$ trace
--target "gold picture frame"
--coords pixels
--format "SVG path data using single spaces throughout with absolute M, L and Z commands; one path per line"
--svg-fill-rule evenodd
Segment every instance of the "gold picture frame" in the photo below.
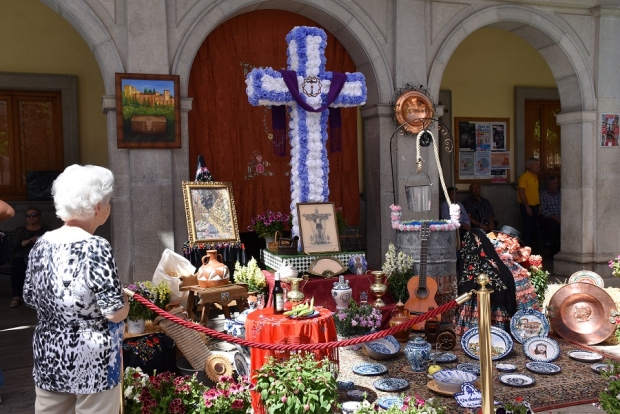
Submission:
M 297 203 L 297 208 L 299 227 L 303 253 L 307 254 L 324 253 L 340 252 L 340 242 L 337 225 L 336 213 L 334 203 L 330 202 L 322 203 Z
M 239 243 L 239 233 L 232 187 L 232 183 L 226 182 L 182 182 L 189 241 L 191 245 L 200 244 Z

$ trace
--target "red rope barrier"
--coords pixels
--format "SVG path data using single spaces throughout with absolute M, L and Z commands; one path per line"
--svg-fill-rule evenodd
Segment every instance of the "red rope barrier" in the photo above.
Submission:
M 451 309 L 459 304 L 454 300 L 431 310 L 408 321 L 384 330 L 363 336 L 353 338 L 342 341 L 333 341 L 324 343 L 304 344 L 270 344 L 254 342 L 235 337 L 229 335 L 180 318 L 165 311 L 140 295 L 125 289 L 126 292 L 139 302 L 160 316 L 188 328 L 196 330 L 214 338 L 241 345 L 259 349 L 276 351 L 287 351 L 302 350 L 309 351 L 347 346 L 375 340 L 395 333 L 410 327 Z

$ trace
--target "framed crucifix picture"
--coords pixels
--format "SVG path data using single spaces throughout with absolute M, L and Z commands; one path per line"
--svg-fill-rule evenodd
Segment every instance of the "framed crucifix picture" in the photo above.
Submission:
M 340 252 L 340 244 L 334 203 L 328 202 L 326 203 L 297 203 L 297 208 L 301 241 L 302 245 L 303 253 L 307 254 L 337 252 Z
M 189 240 L 191 245 L 202 243 L 206 244 L 223 243 L 239 243 L 239 234 L 235 206 L 233 196 L 232 184 L 227 182 L 182 182 Z
M 117 120 L 117 148 L 181 148 L 180 117 L 179 75 L 158 75 L 123 73 L 115 73 Z

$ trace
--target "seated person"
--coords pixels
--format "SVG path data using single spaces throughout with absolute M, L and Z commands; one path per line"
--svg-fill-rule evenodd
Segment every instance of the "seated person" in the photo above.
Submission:
M 540 192 L 540 223 L 549 236 L 551 242 L 550 255 L 552 256 L 560 251 L 561 209 L 561 197 L 559 189 L 559 185 L 557 177 L 553 176 L 548 176 L 546 180 L 546 189 Z
M 448 195 L 450 199 L 451 203 L 455 203 L 459 205 L 460 209 L 460 215 L 459 219 L 460 225 L 460 234 L 462 238 L 463 232 L 471 230 L 471 226 L 469 218 L 464 207 L 462 203 L 456 201 L 457 189 L 454 187 L 448 187 Z M 450 210 L 447 201 L 442 201 L 440 208 L 440 219 L 450 220 Z
M 489 200 L 481 196 L 481 189 L 479 183 L 473 183 L 469 185 L 470 196 L 464 200 L 463 204 L 470 220 L 472 228 L 481 228 L 487 233 L 492 231 L 497 228 L 498 223 L 495 219 L 494 210 Z

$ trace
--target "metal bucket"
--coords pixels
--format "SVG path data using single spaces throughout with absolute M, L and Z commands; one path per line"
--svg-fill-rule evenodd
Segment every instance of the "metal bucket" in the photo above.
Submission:
M 429 177 L 425 172 L 420 172 L 426 176 L 428 183 L 420 185 L 407 185 L 410 176 L 409 176 L 405 185 L 405 189 L 408 207 L 408 211 L 429 211 L 431 207 L 432 184 Z

